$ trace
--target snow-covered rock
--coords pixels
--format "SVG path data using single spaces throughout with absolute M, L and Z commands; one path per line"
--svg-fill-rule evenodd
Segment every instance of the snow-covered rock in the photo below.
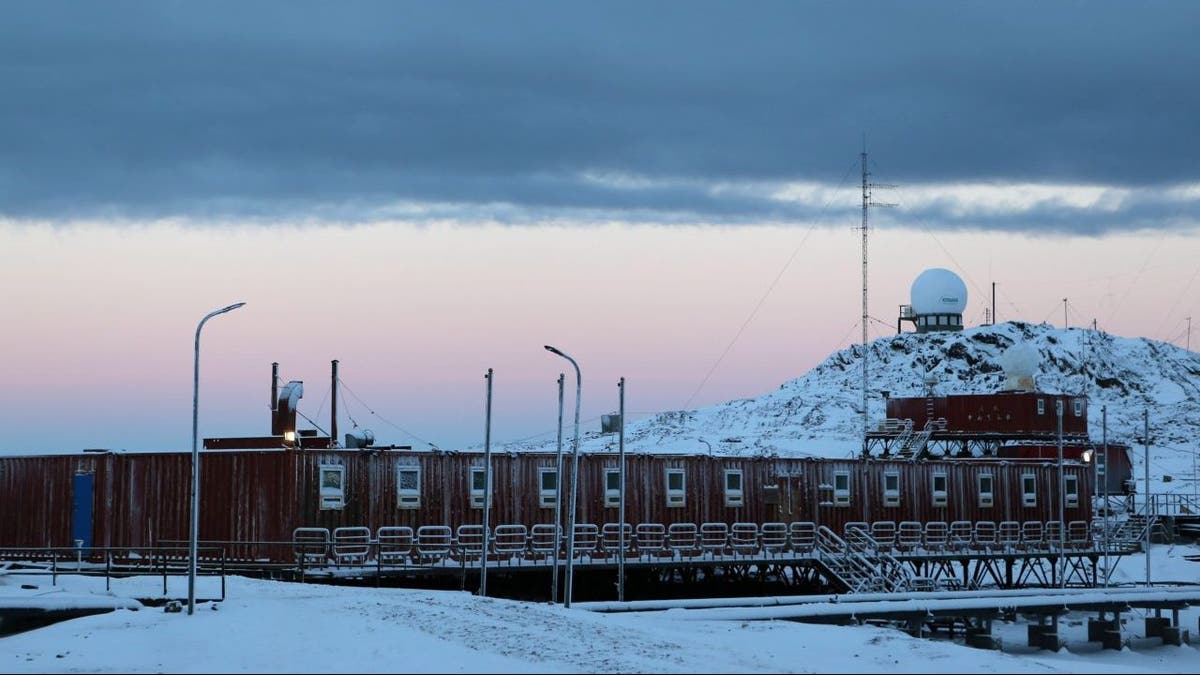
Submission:
M 1037 389 L 1051 393 L 1085 394 L 1089 400 L 1089 427 L 1094 440 L 1101 440 L 1103 406 L 1107 406 L 1109 440 L 1134 445 L 1135 464 L 1141 460 L 1143 411 L 1149 410 L 1152 475 L 1159 480 L 1163 474 L 1191 475 L 1193 454 L 1200 439 L 1200 355 L 1163 342 L 1121 337 L 1082 328 L 1063 329 L 1017 321 L 953 332 L 919 334 L 909 333 L 880 338 L 869 344 L 868 414 L 871 426 L 885 418 L 883 391 L 894 397 L 923 395 L 925 377 L 933 376 L 937 394 L 987 393 L 1002 390 L 1015 363 L 1032 372 Z M 712 452 L 716 454 L 845 457 L 862 448 L 862 345 L 838 351 L 799 378 L 785 382 L 774 392 L 696 410 L 664 412 L 626 425 L 626 449 L 631 452 Z M 615 451 L 616 435 L 592 433 L 581 442 L 584 451 Z M 553 446 L 553 440 L 509 447 L 515 449 Z

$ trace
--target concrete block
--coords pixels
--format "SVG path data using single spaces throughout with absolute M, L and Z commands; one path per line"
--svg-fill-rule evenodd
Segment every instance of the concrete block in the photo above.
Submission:
M 1102 643 L 1103 649 L 1120 651 L 1123 647 L 1123 640 L 1119 628 L 1114 628 L 1103 631 L 1100 642 Z
M 1042 637 L 1048 627 L 1038 624 L 1029 624 L 1027 627 L 1027 646 L 1040 648 L 1042 643 Z
M 965 643 L 967 646 L 980 649 L 997 650 L 1001 648 L 1001 640 L 983 631 L 972 632 L 968 630 Z
M 1164 629 L 1170 626 L 1170 619 L 1163 617 L 1145 617 L 1145 637 L 1162 637 Z
M 1094 619 L 1089 619 L 1087 623 L 1087 633 L 1089 642 L 1103 642 L 1105 631 L 1117 629 L 1119 634 L 1119 627 L 1115 621 Z
M 1049 630 L 1042 634 L 1040 648 L 1056 652 L 1059 651 L 1065 647 L 1065 641 L 1061 640 L 1056 632 Z

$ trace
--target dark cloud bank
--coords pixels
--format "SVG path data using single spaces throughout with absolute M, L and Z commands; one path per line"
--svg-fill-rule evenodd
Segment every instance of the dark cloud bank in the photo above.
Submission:
M 0 13 L 0 215 L 21 219 L 170 217 L 369 220 L 393 213 L 395 202 L 431 204 L 433 214 L 472 218 L 750 222 L 812 219 L 823 205 L 776 201 L 753 191 L 717 191 L 712 186 L 814 181 L 835 185 L 851 169 L 865 131 L 880 180 L 909 184 L 964 182 L 1094 183 L 1132 188 L 1138 196 L 1117 211 L 1051 208 L 1008 214 L 966 215 L 932 207 L 919 215 L 933 226 L 1102 232 L 1119 228 L 1190 226 L 1200 212 L 1197 201 L 1165 199 L 1163 187 L 1199 182 L 1200 50 L 1195 39 L 1200 3 L 602 3 L 145 3 L 4 3 Z M 854 171 L 833 214 L 854 211 Z M 635 189 L 594 175 L 648 179 Z

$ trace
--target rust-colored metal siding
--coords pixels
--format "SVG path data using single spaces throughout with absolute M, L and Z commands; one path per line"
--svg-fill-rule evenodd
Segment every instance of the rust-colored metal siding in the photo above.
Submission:
M 841 531 L 848 521 L 1057 521 L 1057 471 L 1054 463 L 1037 460 L 959 459 L 936 461 L 798 459 L 693 455 L 631 454 L 626 457 L 626 510 L 629 523 L 780 522 L 813 521 Z M 201 541 L 246 542 L 227 549 L 233 557 L 287 560 L 292 553 L 287 545 L 263 546 L 247 542 L 288 542 L 295 527 L 364 527 L 481 524 L 483 509 L 471 506 L 470 468 L 483 466 L 482 453 L 341 450 L 285 451 L 201 452 Z M 188 539 L 190 453 L 123 454 L 0 458 L 0 546 L 71 546 L 71 479 L 78 472 L 95 474 L 94 545 L 141 547 Z M 554 455 L 545 453 L 494 453 L 492 525 L 554 523 L 554 509 L 540 506 L 538 469 L 555 465 Z M 618 467 L 616 454 L 588 454 L 581 457 L 577 522 L 599 524 L 618 521 L 618 509 L 605 505 L 605 470 Z M 318 481 L 321 465 L 344 467 L 344 505 L 340 508 L 322 509 Z M 1065 473 L 1078 476 L 1079 505 L 1067 510 L 1066 520 L 1089 520 L 1094 475 L 1090 466 L 1067 463 Z M 399 508 L 396 471 L 401 467 L 420 467 L 420 508 Z M 736 507 L 725 506 L 725 471 L 742 471 L 743 504 Z M 666 470 L 684 470 L 684 504 L 668 506 Z M 883 475 L 891 470 L 900 474 L 900 506 L 883 505 Z M 838 471 L 850 474 L 850 501 L 846 506 L 834 506 L 831 486 Z M 977 476 L 984 471 L 993 474 L 994 506 L 979 507 Z M 1038 499 L 1034 507 L 1022 506 L 1021 475 L 1035 474 Z M 947 475 L 947 505 L 933 505 L 932 482 L 936 473 Z M 564 461 L 564 524 L 569 503 L 571 461 Z
M 1051 435 L 1057 433 L 1056 401 L 1062 401 L 1064 406 L 1063 431 L 1064 435 L 1085 435 L 1087 431 L 1087 398 L 1034 392 L 1011 392 L 994 394 L 956 395 L 935 397 L 889 398 L 886 405 L 888 418 L 913 420 L 915 429 L 922 429 L 929 418 L 929 409 L 932 404 L 933 419 L 945 418 L 948 433 L 979 433 Z M 1075 414 L 1075 404 L 1080 403 L 1080 415 Z M 1042 413 L 1038 413 L 1038 400 L 1043 402 Z

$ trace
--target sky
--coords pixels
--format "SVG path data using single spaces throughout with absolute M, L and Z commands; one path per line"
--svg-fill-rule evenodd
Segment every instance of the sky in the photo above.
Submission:
M 494 437 L 497 443 L 554 431 L 558 376 L 572 367 L 541 348 L 554 343 L 581 363 L 584 421 L 617 408 L 617 378 L 626 377 L 630 415 L 702 406 L 769 391 L 861 337 L 861 151 L 867 148 L 876 201 L 895 206 L 871 210 L 870 334 L 888 335 L 915 275 L 927 267 L 951 268 L 968 282 L 967 325 L 982 323 L 995 281 L 998 318 L 1080 325 L 1187 345 L 1188 317 L 1200 314 L 1200 165 L 1196 165 L 1200 93 L 1192 81 L 1200 56 L 1192 34 L 1200 7 L 1189 3 L 861 3 L 367 3 L 155 3 L 88 5 L 0 4 L 0 300 L 5 308 L 0 371 L 0 450 L 188 449 L 195 323 L 209 311 L 240 300 L 248 305 L 205 326 L 201 366 L 201 436 L 266 434 L 271 361 L 306 387 L 300 410 L 328 429 L 329 360 L 340 359 L 344 387 L 339 427 L 366 426 L 383 442 L 458 448 L 484 440 L 484 372 L 495 368 Z

